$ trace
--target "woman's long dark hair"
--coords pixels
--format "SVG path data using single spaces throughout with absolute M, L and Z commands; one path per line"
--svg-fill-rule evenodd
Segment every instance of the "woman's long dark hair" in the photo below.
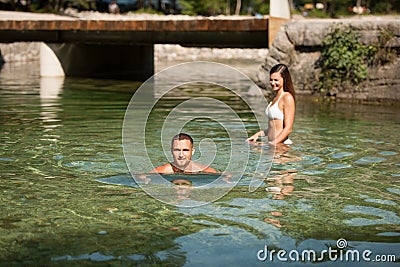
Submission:
M 280 73 L 283 79 L 284 83 L 283 88 L 285 92 L 289 92 L 293 97 L 295 100 L 295 93 L 291 77 L 290 73 L 287 66 L 283 64 L 278 64 L 274 66 L 273 66 L 270 71 L 270 75 L 274 73 Z

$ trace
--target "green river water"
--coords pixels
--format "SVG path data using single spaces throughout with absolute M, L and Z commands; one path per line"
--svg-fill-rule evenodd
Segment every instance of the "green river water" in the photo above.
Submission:
M 269 174 L 264 176 L 262 186 L 254 192 L 249 192 L 246 182 L 234 187 L 229 193 L 209 204 L 193 208 L 187 208 L 166 204 L 148 195 L 135 184 L 128 172 L 122 146 L 122 129 L 125 112 L 132 95 L 135 82 L 70 78 L 62 79 L 41 79 L 38 74 L 38 63 L 26 65 L 5 65 L 0 73 L 0 124 L 1 130 L 0 171 L 1 206 L 0 215 L 0 266 L 262 266 L 273 265 L 308 266 L 311 261 L 279 260 L 275 254 L 274 262 L 258 260 L 267 245 L 270 250 L 315 250 L 320 260 L 313 263 L 326 266 L 386 266 L 397 263 L 379 262 L 375 255 L 392 256 L 398 263 L 400 255 L 400 154 L 400 120 L 399 105 L 362 105 L 318 101 L 302 97 L 298 97 L 294 131 L 291 135 L 294 145 L 277 151 Z M 231 154 L 226 143 L 229 139 L 223 128 L 213 126 L 213 120 L 192 121 L 185 129 L 193 134 L 195 141 L 206 136 L 215 142 L 218 152 L 211 166 L 223 171 Z M 148 152 L 155 165 L 166 162 L 156 138 L 160 127 L 169 109 L 180 102 L 172 95 L 158 104 L 158 109 L 152 113 L 153 124 L 148 129 L 155 141 L 150 143 Z M 347 240 L 346 250 L 371 251 L 370 262 L 361 259 L 357 261 L 332 260 L 320 253 L 327 248 L 338 249 L 338 239 Z M 246 105 L 230 94 L 222 93 L 221 99 L 231 105 L 245 123 L 249 134 L 257 130 L 254 118 Z M 249 166 L 256 164 L 251 161 L 266 150 L 265 145 L 251 146 Z M 177 195 L 177 203 L 192 196 L 184 190 Z M 132 163 L 138 171 L 150 171 L 139 161 Z M 195 90 L 188 84 L 183 90 L 187 98 Z M 266 103 L 261 102 L 260 109 L 265 109 Z

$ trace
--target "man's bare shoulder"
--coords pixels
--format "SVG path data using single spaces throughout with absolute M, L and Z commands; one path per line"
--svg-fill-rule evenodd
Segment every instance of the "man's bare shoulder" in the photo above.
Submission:
M 199 163 L 193 163 L 192 170 L 193 168 L 193 172 L 198 172 L 213 173 L 217 173 L 217 171 L 211 167 L 203 165 Z
M 157 167 L 151 171 L 149 172 L 152 173 L 156 173 L 169 174 L 174 173 L 174 172 L 170 163 L 168 163 Z
M 217 173 L 217 172 L 214 168 L 207 166 L 204 170 L 204 172 L 211 173 Z

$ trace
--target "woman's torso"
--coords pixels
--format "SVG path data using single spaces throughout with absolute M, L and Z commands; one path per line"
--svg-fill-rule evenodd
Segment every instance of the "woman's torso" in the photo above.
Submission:
M 270 102 L 265 112 L 267 116 L 268 120 L 268 139 L 269 141 L 274 140 L 276 135 L 277 135 L 283 130 L 284 126 L 284 113 L 282 109 L 283 108 L 283 104 L 281 100 L 285 92 L 283 92 L 278 98 L 275 102 L 273 101 Z

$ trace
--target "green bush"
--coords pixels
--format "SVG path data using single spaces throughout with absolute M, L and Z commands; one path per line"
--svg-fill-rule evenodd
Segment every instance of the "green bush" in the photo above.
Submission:
M 202 1 L 194 0 L 183 0 L 179 2 L 182 5 L 183 9 L 182 13 L 184 14 L 191 15 L 195 15 L 212 16 L 216 15 L 225 14 L 226 9 L 227 9 L 228 2 L 224 0 L 206 0 Z
M 390 42 L 394 40 L 394 34 L 390 31 L 385 29 L 381 29 L 379 39 L 377 44 L 376 45 L 376 51 L 374 56 L 371 60 L 371 64 L 375 66 L 383 65 L 389 63 L 391 63 L 395 61 L 397 57 L 397 53 L 396 49 L 395 49 L 390 46 Z
M 374 55 L 376 48 L 372 46 L 369 46 L 359 43 L 359 37 L 350 27 L 342 27 L 336 26 L 331 31 L 323 40 L 323 48 L 322 48 L 320 65 L 321 69 L 320 79 L 320 92 L 329 92 L 333 89 L 336 91 L 341 91 L 349 86 L 353 86 L 358 84 L 367 78 L 367 69 L 369 58 Z

